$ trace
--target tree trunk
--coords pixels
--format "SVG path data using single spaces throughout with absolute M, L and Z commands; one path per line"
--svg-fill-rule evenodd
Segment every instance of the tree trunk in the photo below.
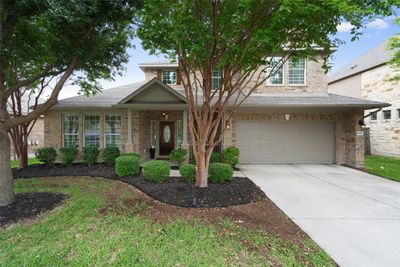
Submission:
M 196 185 L 197 187 L 201 187 L 203 188 L 208 186 L 208 177 L 209 163 L 207 160 L 207 156 L 205 152 L 200 149 L 199 150 L 197 154 L 196 165 Z
M 10 157 L 11 145 L 8 133 L 4 121 L 0 121 L 0 179 L 0 206 L 5 206 L 9 204 L 14 200 L 13 183 L 12 173 L 10 163 Z
M 18 147 L 18 153 L 19 169 L 23 169 L 27 167 L 28 165 L 28 149 L 26 144 L 25 143 Z

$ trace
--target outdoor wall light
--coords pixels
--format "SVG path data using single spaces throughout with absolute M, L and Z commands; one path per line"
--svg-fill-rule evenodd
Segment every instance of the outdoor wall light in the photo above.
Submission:
M 290 114 L 285 114 L 285 119 L 288 120 L 290 119 Z
M 229 130 L 231 127 L 231 125 L 228 121 L 226 124 L 227 129 Z

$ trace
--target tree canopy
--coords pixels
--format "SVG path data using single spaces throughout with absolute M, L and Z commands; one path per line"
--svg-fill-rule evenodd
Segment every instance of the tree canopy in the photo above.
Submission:
M 395 51 L 392 59 L 390 62 L 393 66 L 395 68 L 400 70 L 400 33 L 398 33 L 396 34 L 390 38 L 388 45 L 388 49 L 396 50 Z M 400 18 L 396 18 L 395 21 L 396 24 L 400 25 Z M 396 76 L 391 79 L 400 80 L 400 75 L 396 75 Z
M 135 11 L 138 6 L 138 0 L 76 0 L 72 1 L 58 0 L 0 0 L 0 151 L 0 206 L 10 203 L 13 199 L 12 176 L 9 162 L 10 158 L 10 145 L 8 133 L 13 128 L 30 123 L 49 110 L 57 101 L 59 93 L 67 82 L 79 86 L 82 92 L 89 95 L 101 90 L 98 79 L 112 79 L 124 69 L 123 64 L 128 61 L 128 55 L 126 49 L 131 46 L 131 39 L 133 35 L 132 25 Z M 7 108 L 10 102 L 23 93 L 40 95 L 45 87 L 50 93 L 48 99 L 43 103 L 27 113 L 11 116 Z

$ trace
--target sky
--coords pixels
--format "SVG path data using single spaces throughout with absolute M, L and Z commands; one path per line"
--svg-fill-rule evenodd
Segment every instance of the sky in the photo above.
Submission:
M 351 43 L 351 33 L 350 35 L 351 25 L 348 23 L 343 23 L 338 26 L 338 32 L 335 38 L 339 38 L 345 42 L 344 44 L 340 45 L 331 57 L 330 62 L 332 66 L 330 74 L 339 69 L 370 49 L 391 37 L 396 33 L 400 33 L 400 26 L 393 23 L 393 18 L 389 17 L 390 18 L 376 19 L 366 25 L 362 36 L 357 40 Z M 139 63 L 164 59 L 164 56 L 159 56 L 151 55 L 142 48 L 140 40 L 136 38 L 133 42 L 135 47 L 127 51 L 130 56 L 129 63 L 125 66 L 126 70 L 123 76 L 117 76 L 114 81 L 101 81 L 104 90 L 105 89 L 136 82 L 143 81 L 145 78 L 144 74 L 138 66 Z M 61 91 L 59 99 L 63 99 L 77 95 L 79 88 L 71 86 L 67 86 Z

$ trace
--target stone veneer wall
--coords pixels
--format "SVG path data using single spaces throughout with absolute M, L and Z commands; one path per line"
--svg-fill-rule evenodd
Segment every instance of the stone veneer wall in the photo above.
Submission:
M 363 99 L 374 100 L 389 103 L 393 105 L 382 110 L 391 110 L 392 120 L 384 120 L 382 111 L 377 113 L 377 120 L 375 121 L 368 118 L 365 121 L 370 130 L 371 149 L 371 153 L 375 155 L 382 155 L 400 157 L 400 119 L 399 115 L 400 105 L 400 81 L 389 81 L 395 74 L 400 75 L 400 71 L 395 71 L 388 65 L 383 65 L 362 73 L 361 79 L 361 95 Z M 366 111 L 366 115 L 372 111 Z
M 290 113 L 290 120 L 301 121 L 336 121 L 336 127 L 335 133 L 336 139 L 336 164 L 347 165 L 354 167 L 361 168 L 364 166 L 364 137 L 357 135 L 357 131 L 361 131 L 362 129 L 359 123 L 363 116 L 362 111 L 352 111 L 354 112 L 338 113 Z M 284 113 L 238 113 L 233 119 L 230 128 L 226 131 L 223 142 L 225 146 L 236 145 L 236 120 L 269 120 L 274 121 L 279 120 L 284 121 L 286 112 Z

